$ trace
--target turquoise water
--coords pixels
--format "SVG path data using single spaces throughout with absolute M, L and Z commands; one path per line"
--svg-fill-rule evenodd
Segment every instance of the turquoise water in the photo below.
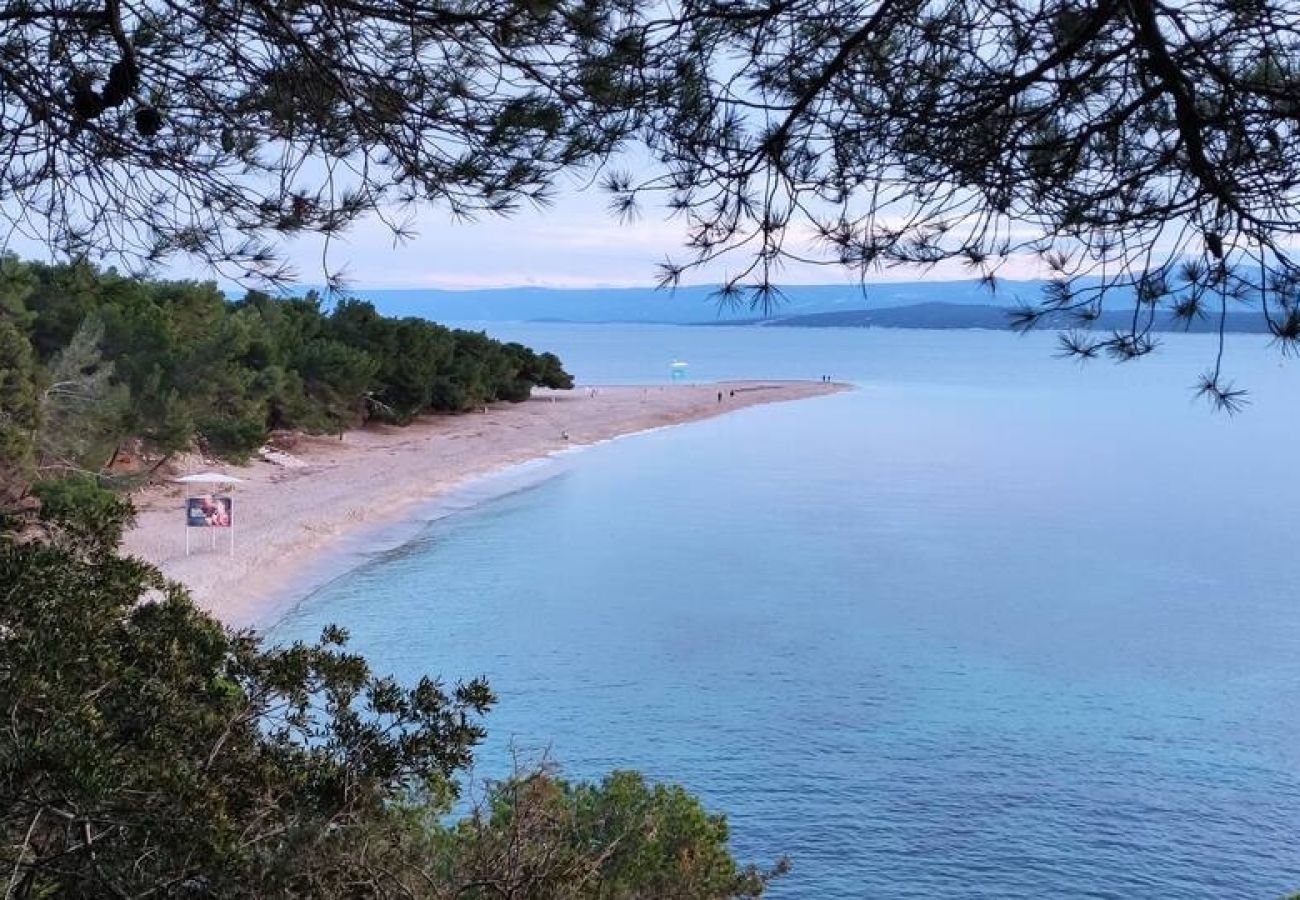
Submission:
M 1300 887 L 1300 597 L 1295 586 L 1300 434 L 1293 403 L 1300 363 L 1285 364 L 1256 337 L 1233 341 L 1228 364 L 1256 401 L 1237 419 L 1209 413 L 1188 391 L 1213 351 L 1206 338 L 1171 338 L 1161 356 L 1136 365 L 1079 367 L 1051 358 L 1052 339 L 983 333 L 523 325 L 490 330 L 557 351 L 585 383 L 666 381 L 668 359 L 688 359 L 695 378 L 832 376 L 858 384 L 854 393 L 766 407 L 601 445 L 481 485 L 478 504 L 435 522 L 313 594 L 271 632 L 276 639 L 315 636 L 325 622 L 343 623 L 378 667 L 409 679 L 430 671 L 451 679 L 486 674 L 501 697 L 477 776 L 502 775 L 513 750 L 551 753 L 571 776 L 593 777 L 618 766 L 681 782 L 729 815 L 739 855 L 763 863 L 787 853 L 795 866 L 772 897 L 1275 897 Z

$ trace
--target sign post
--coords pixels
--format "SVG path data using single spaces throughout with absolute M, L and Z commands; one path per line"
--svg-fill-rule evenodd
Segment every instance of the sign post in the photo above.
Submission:
M 191 551 L 191 529 L 198 528 L 210 529 L 210 549 L 216 550 L 217 529 L 225 529 L 229 537 L 229 553 L 233 557 L 235 544 L 235 511 L 232 493 L 234 484 L 241 483 L 243 479 L 217 472 L 206 472 L 177 478 L 173 481 L 187 485 L 185 504 L 185 548 L 187 557 Z M 210 490 L 199 494 L 191 493 L 192 486 L 208 486 Z

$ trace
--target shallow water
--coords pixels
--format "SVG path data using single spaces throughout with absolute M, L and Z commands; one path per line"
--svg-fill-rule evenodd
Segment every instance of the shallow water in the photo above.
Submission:
M 833 376 L 859 385 L 853 393 L 761 408 L 614 442 L 556 460 L 478 488 L 482 502 L 425 526 L 411 539 L 315 592 L 271 632 L 278 639 L 314 636 L 327 621 L 346 625 L 377 667 L 401 675 L 487 676 L 501 697 L 477 774 L 502 775 L 513 747 L 552 754 L 572 776 L 593 777 L 618 766 L 681 782 L 729 817 L 738 854 L 763 863 L 787 853 L 795 867 L 772 897 L 1272 897 L 1300 888 L 1300 597 L 1294 587 L 1298 440 L 1292 394 L 1300 372 L 1255 337 L 1234 339 L 1227 364 L 1255 401 L 1239 418 L 1210 414 L 1188 390 L 1214 352 L 1208 338 L 1171 337 L 1159 358 L 1128 366 L 1079 367 L 1051 358 L 1051 338 L 950 332 L 522 325 L 489 327 L 493 334 L 556 350 L 585 383 L 664 381 L 668 359 L 686 358 L 697 378 Z

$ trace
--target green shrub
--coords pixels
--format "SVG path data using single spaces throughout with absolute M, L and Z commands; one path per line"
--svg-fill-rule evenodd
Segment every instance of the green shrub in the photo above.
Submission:
M 134 521 L 134 508 L 129 499 L 110 489 L 100 485 L 95 478 L 83 475 L 37 481 L 31 490 L 40 502 L 40 518 L 56 535 L 59 540 L 85 553 L 100 555 L 112 553 L 119 544 L 125 531 Z

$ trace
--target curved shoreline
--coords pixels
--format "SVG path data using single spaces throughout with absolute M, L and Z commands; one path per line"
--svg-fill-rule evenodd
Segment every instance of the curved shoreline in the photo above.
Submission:
M 362 562 L 379 545 L 395 546 L 380 535 L 387 528 L 422 527 L 431 517 L 415 515 L 419 507 L 446 500 L 455 490 L 482 476 L 504 472 L 518 465 L 623 436 L 712 417 L 751 406 L 833 394 L 849 388 L 836 382 L 738 381 L 702 385 L 583 387 L 570 391 L 539 391 L 525 404 L 496 404 L 482 413 L 426 417 L 406 427 L 369 427 L 337 438 L 304 437 L 294 449 L 290 466 L 260 460 L 244 466 L 223 466 L 220 470 L 244 479 L 234 492 L 236 523 L 234 555 L 227 551 L 228 534 L 219 535 L 214 551 L 198 529 L 191 556 L 186 554 L 182 488 L 178 485 L 158 485 L 136 494 L 137 522 L 124 541 L 126 551 L 149 561 L 188 587 L 198 604 L 232 626 L 264 625 L 269 613 L 290 607 L 290 598 L 302 596 Z M 348 549 L 347 540 L 368 536 L 368 550 Z M 339 556 L 338 566 L 325 562 L 331 551 Z

